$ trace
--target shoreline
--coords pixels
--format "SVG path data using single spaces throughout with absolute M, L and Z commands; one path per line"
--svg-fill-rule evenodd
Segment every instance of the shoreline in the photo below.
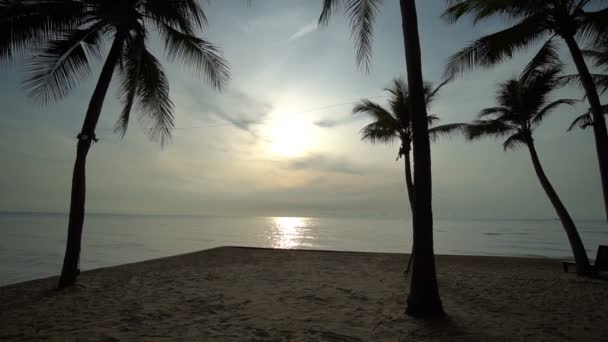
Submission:
M 180 340 L 204 339 L 215 340 L 303 341 L 432 340 L 517 340 L 521 339 L 576 340 L 597 340 L 608 338 L 608 309 L 608 281 L 604 279 L 587 279 L 563 272 L 559 260 L 549 258 L 443 255 L 436 256 L 440 292 L 448 318 L 439 322 L 417 321 L 404 314 L 409 283 L 402 274 L 407 264 L 408 254 L 278 249 L 255 247 L 218 247 L 207 250 L 85 271 L 80 274 L 78 286 L 62 291 L 54 291 L 57 276 L 0 287 L 0 340 L 42 339 L 71 340 Z
M 281 248 L 265 247 L 249 246 L 225 245 L 196 251 L 171 255 L 113 265 L 98 267 L 89 269 L 81 270 L 82 273 L 129 265 L 163 260 L 168 258 L 172 258 L 189 255 L 211 250 L 223 248 L 248 249 L 257 250 L 286 250 L 302 252 L 346 253 L 380 254 L 401 255 L 409 257 L 411 253 L 387 252 L 359 251 L 351 250 L 310 249 L 300 248 Z M 500 258 L 514 259 L 551 260 L 560 262 L 563 260 L 573 260 L 572 256 L 555 257 L 539 255 L 513 255 L 491 254 L 435 254 L 435 256 L 441 258 L 445 257 Z M 0 284 L 0 288 L 4 287 L 17 285 L 28 282 L 45 280 L 51 278 L 58 278 L 59 274 L 37 278 L 6 284 Z M 592 261 L 595 251 L 587 251 Z

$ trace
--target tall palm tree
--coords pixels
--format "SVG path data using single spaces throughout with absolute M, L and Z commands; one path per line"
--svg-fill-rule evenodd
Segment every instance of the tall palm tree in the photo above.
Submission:
M 363 99 L 353 109 L 353 114 L 365 113 L 374 121 L 361 129 L 361 140 L 373 143 L 400 143 L 397 159 L 404 158 L 406 189 L 410 206 L 413 212 L 413 200 L 414 184 L 412 179 L 411 158 L 412 144 L 411 109 L 407 83 L 402 78 L 396 78 L 390 87 L 384 90 L 388 92 L 390 111 L 381 105 L 368 99 Z M 428 128 L 431 141 L 433 141 L 442 136 L 448 135 L 462 127 L 458 124 L 450 124 Z M 436 89 L 430 82 L 425 83 L 424 88 L 427 109 L 429 108 L 441 88 L 450 81 L 443 81 Z M 429 127 L 439 120 L 438 116 L 434 114 L 428 114 Z
M 85 168 L 87 155 L 93 142 L 97 141 L 95 132 L 107 92 L 115 71 L 120 75 L 121 100 L 124 106 L 114 130 L 124 136 L 130 121 L 132 107 L 136 105 L 141 113 L 141 120 L 152 140 L 165 144 L 170 138 L 173 125 L 173 105 L 169 96 L 169 84 L 160 62 L 147 48 L 151 30 L 157 31 L 165 44 L 165 51 L 169 59 L 192 65 L 198 74 L 204 76 L 216 89 L 221 89 L 229 81 L 229 71 L 226 63 L 216 47 L 207 41 L 195 36 L 193 31 L 204 27 L 206 20 L 203 10 L 196 0 L 25 0 L 0 0 L 0 59 L 27 57 L 27 76 L 24 85 L 33 99 L 43 104 L 62 99 L 91 73 L 90 67 L 94 59 L 102 59 L 103 41 L 109 40 L 110 46 L 89 104 L 78 140 L 73 175 L 66 251 L 59 286 L 64 287 L 74 284 L 77 278 L 85 210 Z
M 587 254 L 574 222 L 546 175 L 543 169 L 534 144 L 533 133 L 543 120 L 557 108 L 563 105 L 572 105 L 578 100 L 568 99 L 561 99 L 550 102 L 549 95 L 560 85 L 558 74 L 562 71 L 560 66 L 551 67 L 524 72 L 521 76 L 504 82 L 499 85 L 496 99 L 498 106 L 484 109 L 479 113 L 479 119 L 472 124 L 465 127 L 465 134 L 468 140 L 475 140 L 487 137 L 506 138 L 503 144 L 504 150 L 515 149 L 519 147 L 528 147 L 534 169 L 543 188 L 561 221 L 570 243 L 576 263 L 577 273 L 581 275 L 592 275 Z
M 410 290 L 406 313 L 416 317 L 436 318 L 444 316 L 443 306 L 440 300 L 436 276 L 433 243 L 433 230 L 431 164 L 430 144 L 422 72 L 421 53 L 415 0 L 400 0 L 405 56 L 412 117 L 412 140 L 414 148 L 414 184 L 413 229 L 414 233 L 413 244 L 413 252 L 414 256 Z M 323 10 L 319 19 L 320 24 L 327 23 L 333 12 L 342 5 L 349 17 L 352 34 L 355 39 L 356 60 L 358 65 L 368 70 L 370 65 L 372 50 L 372 44 L 375 20 L 381 8 L 383 0 L 324 0 Z
M 598 11 L 586 11 L 592 6 L 605 4 L 605 0 L 499 0 L 495 1 L 481 0 L 446 0 L 448 7 L 442 16 L 453 23 L 468 14 L 472 15 L 475 23 L 491 17 L 507 18 L 516 21 L 514 25 L 498 32 L 479 38 L 450 58 L 446 70 L 447 74 L 452 75 L 477 66 L 489 67 L 502 62 L 530 46 L 548 37 L 543 46 L 557 54 L 557 48 L 554 41 L 556 37 L 561 38 L 566 44 L 576 67 L 590 107 L 603 192 L 606 216 L 608 221 L 608 138 L 605 119 L 603 113 L 597 88 L 578 42 L 593 44 L 608 33 L 608 7 Z

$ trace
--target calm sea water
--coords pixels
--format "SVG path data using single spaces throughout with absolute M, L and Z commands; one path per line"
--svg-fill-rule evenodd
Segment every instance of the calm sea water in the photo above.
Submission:
M 81 269 L 90 269 L 174 255 L 225 245 L 288 248 L 320 249 L 409 253 L 411 246 L 411 222 L 404 220 L 348 218 L 243 217 L 147 216 L 89 214 L 86 220 L 81 261 Z M 567 257 L 571 254 L 565 235 L 558 220 L 435 220 L 435 245 L 437 254 Z M 0 285 L 55 275 L 60 272 L 66 238 L 67 216 L 60 214 L 0 214 Z M 599 244 L 608 244 L 608 225 L 600 221 L 578 221 L 579 229 L 592 259 Z

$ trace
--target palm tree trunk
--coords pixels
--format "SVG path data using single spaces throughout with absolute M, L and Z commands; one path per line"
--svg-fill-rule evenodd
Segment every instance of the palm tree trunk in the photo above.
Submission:
M 595 83 L 587 66 L 579 46 L 573 36 L 564 35 L 563 38 L 565 40 L 570 51 L 578 72 L 588 100 L 590 105 L 593 121 L 593 128 L 600 171 L 606 217 L 608 222 L 608 135 L 604 115 L 601 106 L 600 100 Z
M 531 157 L 535 171 L 545 192 L 549 198 L 559 217 L 568 237 L 572 249 L 576 264 L 576 270 L 578 275 L 590 276 L 592 273 L 588 257 L 581 239 L 574 223 L 567 210 L 561 201 L 553 187 L 549 181 L 543 169 L 537 154 L 534 144 L 531 142 L 527 144 Z
M 444 313 L 438 290 L 435 268 L 433 245 L 432 185 L 431 172 L 431 158 L 426 107 L 423 86 L 421 55 L 415 0 L 401 0 L 400 2 L 409 91 L 411 100 L 414 168 L 413 243 L 413 262 L 410 292 L 407 302 L 407 308 L 406 313 L 415 317 L 433 318 L 442 317 Z
M 95 131 L 101 112 L 104 100 L 112 78 L 116 64 L 120 56 L 123 39 L 116 36 L 103 67 L 97 84 L 89 104 L 81 131 L 78 138 L 76 158 L 73 171 L 71 197 L 67 242 L 62 271 L 59 282 L 59 288 L 63 288 L 74 284 L 79 273 L 78 269 L 81 246 L 81 240 L 85 211 L 86 177 L 86 159 L 92 143 L 95 139 Z
M 406 150 L 404 155 L 405 173 L 406 191 L 407 189 L 408 198 L 412 212 L 413 212 L 414 208 L 413 204 L 414 198 L 414 186 L 412 178 L 411 165 L 410 154 L 409 150 Z
M 413 189 L 414 185 L 412 179 L 410 153 L 409 149 L 405 149 L 404 158 L 405 168 L 405 172 L 406 188 L 408 195 L 408 200 L 410 204 L 411 213 L 413 214 L 414 210 L 414 206 L 413 204 L 414 198 Z M 413 259 L 413 243 L 412 248 L 405 273 L 406 278 L 410 272 Z

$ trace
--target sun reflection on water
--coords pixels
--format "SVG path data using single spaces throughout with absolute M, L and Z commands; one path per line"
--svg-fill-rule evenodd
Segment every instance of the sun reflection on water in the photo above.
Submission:
M 273 248 L 283 248 L 287 249 L 310 246 L 304 241 L 309 238 L 310 224 L 310 219 L 297 217 L 271 217 L 270 230 L 267 236 Z

